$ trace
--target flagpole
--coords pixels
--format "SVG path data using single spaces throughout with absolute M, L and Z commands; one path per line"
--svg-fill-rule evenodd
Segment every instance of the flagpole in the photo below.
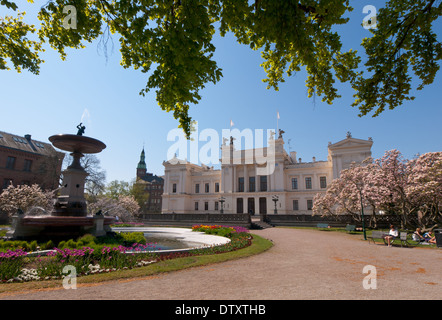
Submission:
M 277 111 L 277 130 L 276 134 L 278 134 L 279 130 L 279 111 Z

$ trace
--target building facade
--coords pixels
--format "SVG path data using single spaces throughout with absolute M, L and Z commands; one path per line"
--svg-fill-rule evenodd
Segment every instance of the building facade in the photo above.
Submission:
M 234 213 L 271 214 L 275 213 L 284 214 L 312 214 L 313 198 L 318 193 L 325 193 L 328 184 L 334 179 L 339 177 L 341 170 L 347 168 L 354 162 L 359 163 L 371 156 L 372 139 L 364 140 L 353 138 L 349 132 L 347 138 L 334 144 L 329 143 L 327 160 L 319 161 L 314 158 L 309 162 L 305 162 L 298 158 L 296 152 L 287 153 L 284 148 L 284 141 L 281 133 L 278 139 L 270 138 L 267 147 L 258 149 L 236 150 L 232 139 L 229 145 L 225 141 L 221 147 L 221 169 L 216 170 L 211 167 L 193 164 L 176 158 L 163 162 L 165 168 L 164 189 L 162 204 L 162 213 Z
M 27 185 L 37 184 L 43 189 L 48 189 L 53 190 L 59 187 L 60 176 L 62 164 L 65 154 L 61 152 L 57 152 L 51 144 L 31 139 L 31 135 L 20 136 L 0 131 L 0 191 L 12 184 L 15 186 L 24 184 Z
M 147 172 L 147 166 L 145 160 L 145 152 L 143 147 L 143 149 L 140 156 L 140 160 L 137 166 L 136 175 L 136 182 L 141 188 L 146 196 L 145 198 L 145 202 L 142 208 L 143 213 L 160 213 L 162 206 L 162 198 L 164 182 L 164 179 L 153 174 Z

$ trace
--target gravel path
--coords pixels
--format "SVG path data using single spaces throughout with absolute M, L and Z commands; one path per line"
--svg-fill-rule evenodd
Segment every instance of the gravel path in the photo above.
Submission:
M 274 246 L 269 250 L 261 254 L 247 258 L 138 279 L 115 281 L 93 285 L 78 285 L 76 290 L 65 290 L 60 282 L 60 288 L 36 291 L 11 295 L 0 295 L 0 299 L 55 300 L 59 299 L 90 300 L 98 299 L 153 300 L 204 300 L 208 299 L 221 300 L 233 300 L 314 299 L 318 300 L 327 299 L 439 299 L 442 295 L 442 250 L 438 249 L 389 247 L 371 244 L 361 240 L 360 236 L 334 232 L 283 228 L 272 228 L 253 232 L 274 242 Z M 362 273 L 367 264 L 376 268 L 376 289 L 364 289 L 363 283 L 364 278 L 374 273 Z

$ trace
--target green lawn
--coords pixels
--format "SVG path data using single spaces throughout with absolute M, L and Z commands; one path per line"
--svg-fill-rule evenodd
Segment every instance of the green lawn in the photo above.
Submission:
M 344 228 L 333 227 L 331 228 L 304 227 L 285 227 L 285 226 L 281 228 L 285 228 L 306 229 L 321 231 L 330 232 L 338 232 L 350 234 L 356 236 L 360 236 L 361 239 L 363 239 L 363 231 L 353 231 L 349 232 Z M 406 230 L 407 234 L 407 240 L 409 244 L 409 247 L 428 248 L 437 249 L 437 244 L 419 244 L 412 240 L 412 232 Z M 372 232 L 371 228 L 366 230 L 367 241 L 369 241 L 367 237 L 371 237 Z M 400 240 L 396 240 L 393 244 L 393 246 L 400 246 Z M 375 243 L 383 243 L 383 239 L 375 239 Z M 385 233 L 388 233 L 389 229 L 382 230 L 381 228 L 379 231 L 385 231 Z M 405 232 L 403 230 L 399 230 L 399 232 Z

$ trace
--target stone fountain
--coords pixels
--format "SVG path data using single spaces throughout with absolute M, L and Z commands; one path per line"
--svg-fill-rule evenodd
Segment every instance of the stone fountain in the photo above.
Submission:
M 102 236 L 111 231 L 110 225 L 114 222 L 114 217 L 105 217 L 100 211 L 93 216 L 87 216 L 87 204 L 84 195 L 85 180 L 88 174 L 81 165 L 80 160 L 85 154 L 94 154 L 99 153 L 107 147 L 104 143 L 94 138 L 83 136 L 86 127 L 81 124 L 77 126 L 78 130 L 78 134 L 60 134 L 49 137 L 49 141 L 57 148 L 66 151 L 71 152 L 73 159 L 72 163 L 67 169 L 63 171 L 63 183 L 59 190 L 60 194 L 55 201 L 54 207 L 50 215 L 36 216 L 27 216 L 26 214 L 19 212 L 12 217 L 12 225 L 13 229 L 6 236 L 15 239 L 65 239 L 76 238 L 81 235 L 86 233 L 90 233 L 96 236 Z

